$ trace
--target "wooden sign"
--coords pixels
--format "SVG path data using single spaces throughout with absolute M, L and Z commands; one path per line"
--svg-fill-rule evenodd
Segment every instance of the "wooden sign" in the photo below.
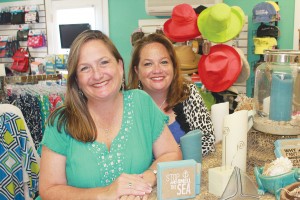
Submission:
M 281 156 L 289 158 L 293 164 L 293 167 L 300 167 L 300 146 L 282 146 L 284 147 L 276 148 L 275 149 L 275 154 L 277 158 L 281 157 Z
M 281 156 L 289 158 L 293 164 L 293 167 L 300 167 L 300 138 L 290 138 L 288 139 L 284 139 L 276 140 L 274 143 L 275 147 L 275 151 L 274 151 L 277 158 L 281 157 Z
M 202 165 L 194 160 L 190 159 L 191 160 L 185 160 L 168 162 L 164 162 L 158 163 L 157 184 L 157 196 L 158 200 L 169 200 L 182 199 L 193 198 L 200 193 L 201 166 Z

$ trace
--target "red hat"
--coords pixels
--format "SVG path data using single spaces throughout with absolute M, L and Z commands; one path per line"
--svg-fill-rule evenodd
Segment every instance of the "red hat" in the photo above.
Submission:
M 242 64 L 240 56 L 236 50 L 232 47 L 224 44 L 218 44 L 211 47 L 209 55 L 202 55 L 199 61 L 198 66 L 198 72 L 202 82 L 205 87 L 209 90 L 213 92 L 220 92 L 225 90 L 231 86 L 237 79 L 242 69 Z
M 182 42 L 193 39 L 201 35 L 198 28 L 197 23 L 197 17 L 198 17 L 191 5 L 183 3 L 175 6 L 172 11 L 172 14 L 171 18 L 167 20 L 164 24 L 163 30 L 165 35 L 171 40 L 175 42 Z

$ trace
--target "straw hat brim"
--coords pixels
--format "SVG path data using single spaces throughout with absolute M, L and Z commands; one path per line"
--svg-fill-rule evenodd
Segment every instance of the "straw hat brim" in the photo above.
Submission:
M 196 69 L 186 70 L 182 70 L 181 68 L 180 72 L 183 74 L 192 74 L 198 72 L 198 71 L 197 67 Z
M 195 58 L 196 56 L 195 60 L 190 63 L 181 63 L 179 64 L 181 69 L 187 70 L 196 69 L 198 68 L 198 63 L 201 57 L 201 55 L 197 54 L 195 54 Z
M 241 58 L 242 64 L 242 69 L 235 83 L 242 83 L 244 82 L 249 78 L 250 74 L 250 66 L 246 57 L 245 56 L 243 51 L 239 48 L 234 47 L 236 51 L 237 51 Z

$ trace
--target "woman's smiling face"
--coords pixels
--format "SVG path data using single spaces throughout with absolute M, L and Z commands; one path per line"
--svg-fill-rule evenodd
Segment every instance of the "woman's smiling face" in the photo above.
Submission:
M 82 45 L 80 50 L 80 54 L 78 63 L 77 68 L 77 79 L 78 85 L 81 90 L 87 98 L 89 100 L 94 100 L 105 99 L 119 92 L 122 82 L 123 69 L 122 65 L 122 61 L 117 61 L 104 43 L 100 40 L 91 40 Z
M 143 90 L 150 94 L 157 92 L 167 92 L 171 83 L 173 79 L 174 74 L 173 65 L 169 54 L 166 48 L 162 44 L 154 42 L 156 43 L 152 43 L 145 45 L 141 51 L 140 58 L 139 66 L 134 68 L 143 86 Z

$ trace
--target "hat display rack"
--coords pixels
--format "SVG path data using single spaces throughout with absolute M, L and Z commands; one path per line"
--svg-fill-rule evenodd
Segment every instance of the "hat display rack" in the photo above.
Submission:
M 193 8 L 189 5 L 184 3 L 174 7 L 170 18 L 163 24 L 163 30 L 166 36 L 172 41 L 176 43 L 187 42 L 196 39 L 202 39 L 198 46 L 200 48 L 198 52 L 201 56 L 197 65 L 199 75 L 202 83 L 206 89 L 212 92 L 221 92 L 226 90 L 236 82 L 242 72 L 248 74 L 243 74 L 239 82 L 240 84 L 242 78 L 245 83 L 249 76 L 250 70 L 242 70 L 243 65 L 240 55 L 234 47 L 238 47 L 238 40 L 236 39 L 242 31 L 246 21 L 246 17 L 242 9 L 237 6 L 230 6 L 224 3 L 217 3 L 207 8 L 201 5 L 197 8 Z
M 253 30 L 252 34 L 253 42 L 253 46 L 251 47 L 253 54 L 258 55 L 259 59 L 256 61 L 251 62 L 251 66 L 253 66 L 253 73 L 254 75 L 257 67 L 264 62 L 264 50 L 279 49 L 277 41 L 280 36 L 280 31 L 278 27 L 278 22 L 280 19 L 280 9 L 278 1 L 265 1 L 255 5 L 252 10 L 253 15 L 252 18 L 252 23 L 256 24 L 257 28 Z M 255 79 L 253 76 L 252 81 L 252 86 L 251 96 L 255 95 L 254 94 L 254 85 Z

